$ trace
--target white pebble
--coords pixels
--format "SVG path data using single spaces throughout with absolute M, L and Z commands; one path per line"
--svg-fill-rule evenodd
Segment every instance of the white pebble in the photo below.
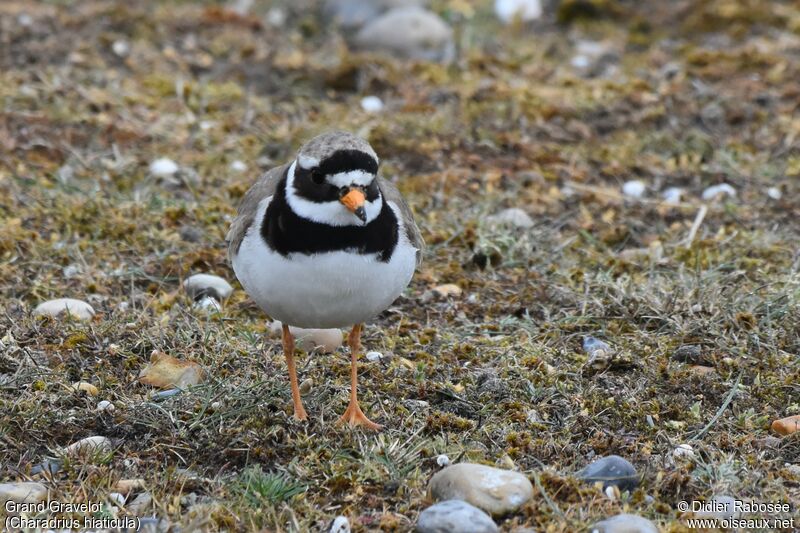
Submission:
M 782 193 L 779 187 L 771 187 L 767 189 L 767 195 L 771 198 L 775 200 L 780 200 L 782 197 Z
M 212 411 L 216 411 L 219 410 L 222 405 L 220 401 L 215 401 L 210 404 L 210 408 Z
M 238 172 L 243 172 L 247 170 L 247 166 L 243 161 L 239 160 L 234 160 L 236 161 L 231 162 L 230 167 L 231 170 Z
M 351 530 L 349 522 L 347 518 L 343 516 L 337 516 L 333 521 L 329 530 L 329 533 L 350 533 Z
M 339 348 L 342 344 L 342 331 L 336 328 L 330 329 L 309 329 L 290 326 L 290 332 L 293 336 L 297 347 L 305 351 L 310 351 L 317 349 L 324 353 L 330 353 Z M 268 324 L 268 329 L 273 335 L 280 336 L 282 333 L 282 324 L 278 321 L 274 321 Z
M 367 352 L 365 356 L 368 361 L 373 362 L 379 361 L 379 360 L 383 358 L 383 356 L 380 352 L 374 351 L 369 351 L 371 352 Z
M 130 50 L 130 46 L 128 42 L 124 40 L 120 39 L 116 40 L 112 43 L 112 50 L 117 56 L 122 57 L 126 57 Z
M 126 500 L 125 496 L 117 492 L 112 492 L 108 495 L 110 500 L 120 507 L 124 506 Z
M 215 275 L 209 274 L 195 274 L 186 279 L 183 284 L 184 288 L 193 299 L 203 296 L 214 296 L 219 300 L 225 300 L 231 295 L 233 288 L 225 279 Z
M 278 7 L 273 7 L 267 12 L 267 23 L 273 27 L 281 27 L 285 25 L 287 17 L 286 11 Z
M 372 95 L 364 97 L 361 101 L 361 105 L 362 109 L 368 113 L 377 113 L 383 110 L 384 106 L 383 101 L 379 97 Z
M 702 196 L 702 200 L 710 200 L 715 198 L 719 195 L 735 197 L 737 193 L 735 189 L 731 185 L 726 183 L 719 184 L 709 187 L 703 191 Z
M 685 444 L 680 444 L 673 450 L 672 454 L 674 458 L 685 458 L 690 459 L 695 456 L 694 451 L 691 445 Z
M 74 277 L 80 273 L 81 267 L 76 264 L 72 264 L 63 268 L 62 272 L 64 277 L 68 279 Z
M 583 54 L 579 54 L 571 57 L 570 63 L 574 68 L 582 70 L 587 68 L 591 65 L 591 61 L 588 56 Z
M 677 187 L 669 187 L 662 193 L 662 197 L 666 202 L 675 204 L 680 202 L 684 192 L 683 188 Z
M 87 453 L 105 453 L 110 452 L 113 448 L 111 440 L 103 436 L 92 436 L 80 440 L 68 446 L 63 450 L 66 455 L 81 455 Z
M 624 195 L 635 198 L 640 198 L 643 196 L 646 189 L 646 184 L 640 180 L 631 180 L 623 184 L 622 190 Z
M 68 314 L 73 317 L 82 320 L 89 320 L 94 314 L 94 310 L 91 305 L 81 300 L 69 298 L 61 298 L 44 302 L 38 305 L 34 311 L 35 315 L 56 317 L 64 314 Z
M 100 412 L 106 411 L 111 412 L 112 412 L 116 409 L 115 405 L 111 402 L 107 400 L 101 400 L 97 405 L 96 410 Z
M 203 311 L 210 312 L 217 312 L 221 311 L 221 304 L 217 300 L 210 296 L 204 296 L 193 305 L 194 308 Z
M 503 225 L 507 225 L 519 228 L 530 228 L 534 226 L 534 221 L 525 211 L 519 208 L 508 208 L 494 215 L 488 217 L 487 221 L 492 224 Z
M 518 17 L 523 21 L 528 21 L 537 19 L 542 16 L 542 6 L 540 0 L 495 0 L 494 7 L 495 14 L 503 23 L 508 24 Z
M 154 176 L 161 177 L 169 177 L 175 174 L 179 169 L 179 165 L 169 158 L 159 158 L 151 163 L 149 169 Z
M 445 454 L 441 454 L 437 456 L 436 460 L 437 464 L 441 467 L 445 467 L 449 465 L 450 461 L 449 457 Z
M 25 27 L 30 27 L 33 23 L 33 19 L 30 14 L 24 13 L 20 13 L 17 18 L 17 22 L 20 26 Z

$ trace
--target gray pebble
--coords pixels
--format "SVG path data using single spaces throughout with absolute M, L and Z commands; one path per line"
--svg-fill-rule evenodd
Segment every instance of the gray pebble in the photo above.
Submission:
M 174 388 L 155 393 L 151 397 L 152 400 L 157 402 L 162 401 L 180 394 L 183 390 L 178 388 Z
M 577 477 L 591 483 L 602 482 L 604 488 L 611 486 L 616 486 L 622 491 L 628 490 L 632 492 L 638 485 L 640 480 L 635 468 L 632 464 L 623 458 L 616 455 L 611 455 L 600 459 L 590 464 L 577 473 Z
M 590 529 L 591 533 L 659 533 L 657 527 L 650 521 L 642 517 L 630 514 L 623 513 L 594 524 Z
M 461 500 L 448 500 L 433 505 L 424 510 L 419 516 L 416 528 L 417 533 L 498 533 L 498 528 L 490 516 L 481 510 Z
M 453 34 L 451 29 L 438 15 L 417 6 L 407 6 L 392 9 L 366 24 L 355 36 L 355 43 L 358 48 L 370 51 L 383 51 L 401 57 L 411 59 L 448 62 L 453 59 L 454 51 Z
M 232 286 L 224 279 L 218 276 L 209 274 L 195 274 L 186 279 L 183 284 L 184 288 L 192 299 L 196 301 L 202 300 L 205 297 L 211 297 L 218 301 L 222 301 L 228 298 L 233 291 Z

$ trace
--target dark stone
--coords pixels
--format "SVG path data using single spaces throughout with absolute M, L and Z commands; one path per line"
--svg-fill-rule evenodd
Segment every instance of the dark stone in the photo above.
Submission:
M 599 459 L 584 468 L 577 474 L 577 477 L 590 483 L 602 482 L 604 489 L 609 486 L 616 486 L 622 491 L 626 490 L 631 491 L 637 487 L 640 481 L 639 475 L 633 465 L 622 457 L 616 455 L 613 455 Z

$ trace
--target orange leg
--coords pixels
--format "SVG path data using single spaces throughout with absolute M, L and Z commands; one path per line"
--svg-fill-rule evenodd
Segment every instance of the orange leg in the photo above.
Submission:
M 308 417 L 303 405 L 300 394 L 294 359 L 294 354 L 295 346 L 294 339 L 287 325 L 282 324 L 282 333 L 283 347 L 289 373 L 294 409 L 294 418 L 302 421 L 307 419 Z
M 351 382 L 350 401 L 348 407 L 345 412 L 339 420 L 339 423 L 347 422 L 351 427 L 357 426 L 361 426 L 371 430 L 378 430 L 382 427 L 368 419 L 359 406 L 357 395 L 357 359 L 361 346 L 360 339 L 362 324 L 356 324 L 351 331 L 348 337 L 348 343 L 351 353 Z

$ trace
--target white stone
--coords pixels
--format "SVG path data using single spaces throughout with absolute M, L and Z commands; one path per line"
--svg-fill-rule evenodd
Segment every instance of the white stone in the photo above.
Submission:
M 151 162 L 149 169 L 151 174 L 158 177 L 172 177 L 179 169 L 179 165 L 169 158 L 160 158 Z
M 682 197 L 684 193 L 683 189 L 679 187 L 670 187 L 662 192 L 662 197 L 666 202 L 676 204 L 680 202 Z
M 574 68 L 581 70 L 587 69 L 591 65 L 591 61 L 589 57 L 583 54 L 577 54 L 571 58 L 570 63 Z
M 417 6 L 405 6 L 392 9 L 365 24 L 356 35 L 354 40 L 357 47 L 368 52 L 383 51 L 405 58 L 434 61 L 450 61 L 454 54 L 453 32 L 449 26 L 436 14 Z
M 94 310 L 91 305 L 81 300 L 69 298 L 60 298 L 41 303 L 34 310 L 35 315 L 56 317 L 64 314 L 68 314 L 73 317 L 82 320 L 89 320 L 94 314 Z
M 672 453 L 673 457 L 677 459 L 682 458 L 691 459 L 695 457 L 694 451 L 691 445 L 687 444 L 680 444 L 674 449 Z
M 630 514 L 619 514 L 597 523 L 590 528 L 590 533 L 659 533 L 655 525 L 645 518 Z
M 37 503 L 43 501 L 47 497 L 48 491 L 44 485 L 34 482 L 14 482 L 10 483 L 0 483 L 0 504 L 4 504 L 9 501 L 19 503 Z
M 210 296 L 203 296 L 202 298 L 193 304 L 193 308 L 197 310 L 205 312 L 212 313 L 220 312 L 222 308 L 220 303 L 214 298 Z
M 780 200 L 782 197 L 782 192 L 780 188 L 776 187 L 771 187 L 766 190 L 768 196 L 772 199 L 776 200 Z
M 499 531 L 497 526 L 491 518 L 482 510 L 464 501 L 453 499 L 432 505 L 420 513 L 416 528 L 417 533 L 495 533 Z
M 543 12 L 540 0 L 495 0 L 494 7 L 495 14 L 503 23 L 508 24 L 512 22 L 517 18 L 523 21 L 528 21 L 537 19 L 541 17 Z
M 708 501 L 713 503 L 713 508 L 707 511 L 704 510 L 694 513 L 694 517 L 701 518 L 714 519 L 721 520 L 733 518 L 738 518 L 740 514 L 736 509 L 736 499 L 730 496 L 724 495 L 715 495 Z
M 279 28 L 284 26 L 287 18 L 287 14 L 285 10 L 279 7 L 271 7 L 267 13 L 267 17 L 266 18 L 269 25 L 273 27 Z
M 112 43 L 112 50 L 117 56 L 121 57 L 125 57 L 129 54 L 130 50 L 130 46 L 128 42 L 119 38 Z
M 644 194 L 646 190 L 646 185 L 643 181 L 639 180 L 632 180 L 624 183 L 622 189 L 623 194 L 630 197 L 635 198 L 641 198 Z
M 209 274 L 195 274 L 186 279 L 183 284 L 184 288 L 192 299 L 196 299 L 203 296 L 210 296 L 215 298 L 220 301 L 227 299 L 233 293 L 233 287 L 224 279 L 218 276 Z
M 372 95 L 365 97 L 361 99 L 361 106 L 364 111 L 368 113 L 377 113 L 383 110 L 384 106 L 383 101 L 379 97 Z
M 117 492 L 112 492 L 108 494 L 109 500 L 110 500 L 114 503 L 119 507 L 125 506 L 124 505 L 126 500 L 125 496 Z
M 429 493 L 434 500 L 462 500 L 494 516 L 500 516 L 516 511 L 533 496 L 533 487 L 529 479 L 521 473 L 478 464 L 460 463 L 444 468 L 433 476 L 428 487 Z
M 33 17 L 26 13 L 20 13 L 17 17 L 17 22 L 20 26 L 24 27 L 28 27 L 32 26 L 33 22 Z
M 350 533 L 351 530 L 348 518 L 343 516 L 337 516 L 332 522 L 328 533 Z
M 116 409 L 115 405 L 111 402 L 107 400 L 103 400 L 98 403 L 96 409 L 99 412 L 112 412 Z
M 247 170 L 247 165 L 242 161 L 240 160 L 236 160 L 230 163 L 230 169 L 237 172 L 243 172 Z
M 76 276 L 80 273 L 81 269 L 80 265 L 75 264 L 71 264 L 63 268 L 62 271 L 64 278 L 68 279 L 72 278 Z
M 534 226 L 534 221 L 525 211 L 519 208 L 509 208 L 487 218 L 488 222 L 492 224 L 513 226 L 519 228 L 530 228 Z
M 80 440 L 68 446 L 63 450 L 66 455 L 82 455 L 87 454 L 91 455 L 97 453 L 105 453 L 110 452 L 113 448 L 111 440 L 103 436 L 92 436 Z
M 737 194 L 736 190 L 731 185 L 726 183 L 719 184 L 709 187 L 703 191 L 702 196 L 702 200 L 711 200 L 717 197 L 718 195 L 723 196 L 728 196 L 735 197 Z
M 441 454 L 437 456 L 436 461 L 438 466 L 443 467 L 449 466 L 450 462 L 450 461 L 449 457 L 445 454 Z
M 365 356 L 368 361 L 373 362 L 379 361 L 379 360 L 383 358 L 383 356 L 380 352 L 374 351 L 369 351 L 371 352 L 367 352 Z
M 342 332 L 339 328 L 325 329 L 309 329 L 290 326 L 290 332 L 294 337 L 296 346 L 302 350 L 307 351 L 319 350 L 323 353 L 331 353 L 340 347 L 343 342 Z M 282 324 L 278 321 L 273 321 L 268 326 L 269 331 L 274 335 L 278 336 L 282 336 Z

